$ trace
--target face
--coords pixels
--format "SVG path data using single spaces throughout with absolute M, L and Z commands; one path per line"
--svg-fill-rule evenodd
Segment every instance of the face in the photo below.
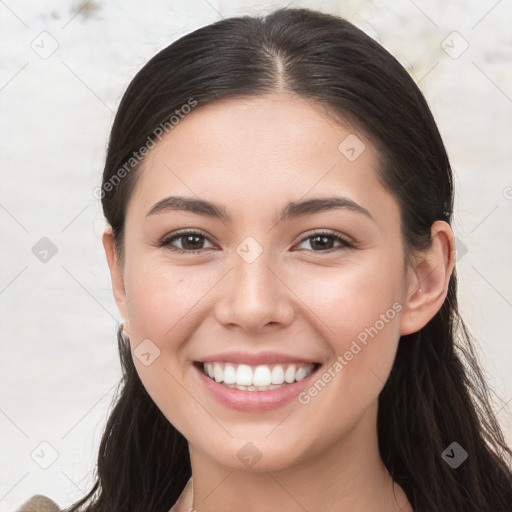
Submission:
M 400 335 L 407 333 L 404 314 L 410 280 L 404 272 L 399 203 L 377 180 L 377 152 L 364 135 L 325 116 L 314 104 L 291 95 L 277 94 L 255 98 L 223 101 L 196 109 L 186 116 L 147 157 L 127 209 L 125 229 L 125 265 L 116 270 L 117 262 L 110 261 L 117 304 L 127 324 L 135 365 L 146 390 L 169 421 L 187 438 L 190 447 L 217 463 L 232 468 L 266 471 L 289 467 L 342 443 L 356 427 L 375 420 L 377 399 L 391 369 Z M 227 216 L 213 215 L 215 209 L 183 210 L 175 203 L 159 203 L 172 195 L 216 204 Z M 316 206 L 337 196 L 338 206 L 312 208 L 313 202 L 298 208 L 299 203 L 317 200 Z M 262 458 L 253 468 L 247 463 L 247 454 Z M 214 378 L 205 375 L 209 366 Z

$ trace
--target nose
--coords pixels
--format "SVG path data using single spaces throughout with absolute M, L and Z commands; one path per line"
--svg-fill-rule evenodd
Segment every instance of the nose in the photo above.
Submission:
M 276 267 L 266 255 L 265 250 L 257 259 L 251 262 L 236 254 L 230 271 L 224 279 L 224 283 L 220 288 L 220 297 L 216 304 L 216 317 L 218 322 L 227 327 L 237 326 L 246 331 L 258 331 L 267 326 L 276 326 L 285 327 L 293 321 L 294 312 L 293 303 L 293 294 L 289 287 Z

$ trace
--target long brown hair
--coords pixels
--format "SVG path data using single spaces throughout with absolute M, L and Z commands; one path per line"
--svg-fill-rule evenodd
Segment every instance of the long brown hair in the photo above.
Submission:
M 342 18 L 310 10 L 284 8 L 262 17 L 235 17 L 216 22 L 180 38 L 154 56 L 134 77 L 123 97 L 113 123 L 103 176 L 102 203 L 106 220 L 112 226 L 121 263 L 124 257 L 123 238 L 126 206 L 135 185 L 140 162 L 130 160 L 141 146 L 158 139 L 156 129 L 193 97 L 199 106 L 222 99 L 264 94 L 287 89 L 317 105 L 337 119 L 349 121 L 374 141 L 381 158 L 379 177 L 400 204 L 403 241 L 406 252 L 430 246 L 430 228 L 436 219 L 452 223 L 453 199 L 452 171 L 442 140 L 422 92 L 397 60 L 367 35 Z M 378 434 L 380 455 L 394 480 L 403 488 L 416 512 L 503 512 L 512 510 L 512 451 L 507 447 L 491 405 L 489 392 L 474 352 L 471 337 L 458 312 L 456 271 L 450 278 L 447 297 L 437 314 L 418 332 L 401 337 L 392 372 L 379 397 Z M 191 474 L 187 441 L 162 414 L 143 387 L 134 366 L 128 340 L 117 331 L 123 376 L 99 449 L 96 480 L 90 492 L 66 512 L 166 512 L 174 504 Z M 444 450 L 455 441 L 469 454 L 467 460 L 454 470 L 442 457 Z

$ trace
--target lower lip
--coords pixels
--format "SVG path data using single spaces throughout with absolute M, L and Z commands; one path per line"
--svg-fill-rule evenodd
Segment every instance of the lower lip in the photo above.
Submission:
M 306 388 L 309 386 L 312 380 L 318 372 L 318 368 L 305 378 L 300 381 L 276 389 L 264 391 L 246 391 L 228 387 L 219 383 L 205 375 L 201 368 L 197 364 L 193 364 L 194 369 L 198 374 L 200 380 L 206 388 L 219 403 L 225 406 L 239 411 L 254 412 L 270 410 L 280 407 L 291 401 Z

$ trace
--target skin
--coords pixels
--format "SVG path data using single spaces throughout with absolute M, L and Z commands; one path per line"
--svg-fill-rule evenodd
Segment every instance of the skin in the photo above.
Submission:
M 400 336 L 420 330 L 437 312 L 444 301 L 455 260 L 454 236 L 448 223 L 439 220 L 432 225 L 432 246 L 404 267 L 404 249 L 400 231 L 400 214 L 397 199 L 379 183 L 376 170 L 377 152 L 364 135 L 325 116 L 316 105 L 290 94 L 278 93 L 254 98 L 225 100 L 193 110 L 148 155 L 127 209 L 124 266 L 116 258 L 111 227 L 104 229 L 103 242 L 112 277 L 113 293 L 133 350 L 146 338 L 157 346 L 161 354 L 147 367 L 134 357 L 135 366 L 146 389 L 165 416 L 187 438 L 192 466 L 194 506 L 198 512 L 334 510 L 339 511 L 412 511 L 403 490 L 393 482 L 378 453 L 376 424 L 378 396 L 389 374 Z M 320 374 L 350 348 L 352 342 L 367 327 L 372 326 L 396 302 L 402 308 L 307 405 L 294 400 L 274 410 L 254 413 L 235 411 L 217 403 L 199 383 L 191 362 L 221 351 L 242 350 L 252 352 L 271 350 L 302 356 L 323 363 Z M 368 210 L 373 218 L 343 208 L 326 211 L 276 224 L 273 220 L 287 202 L 333 195 L 348 197 Z M 230 223 L 182 211 L 168 211 L 146 218 L 146 214 L 159 199 L 178 194 L 221 203 L 233 217 Z M 187 245 L 187 237 L 174 240 L 175 248 L 202 248 L 200 254 L 179 254 L 154 245 L 172 233 L 190 227 L 206 235 L 195 246 Z M 331 230 L 358 243 L 354 250 L 332 240 L 325 250 L 311 238 L 313 229 Z M 365 145 L 365 151 L 352 162 L 337 149 L 348 134 L 355 134 Z M 263 253 L 250 264 L 237 254 L 236 248 L 249 235 L 262 247 Z M 236 454 L 250 440 L 263 456 L 253 467 L 246 467 Z M 177 504 L 177 512 L 189 510 L 191 496 Z

